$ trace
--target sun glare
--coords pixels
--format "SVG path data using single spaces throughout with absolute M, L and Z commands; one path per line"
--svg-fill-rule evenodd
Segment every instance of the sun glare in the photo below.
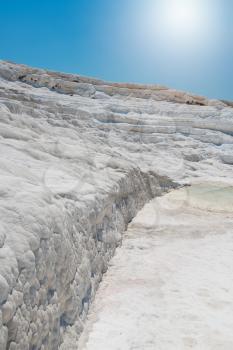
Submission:
M 172 39 L 180 41 L 187 39 L 192 41 L 200 38 L 203 32 L 205 25 L 205 14 L 206 16 L 205 8 L 200 0 L 164 0 L 159 11 L 158 22 L 161 31 L 168 35 Z
M 202 10 L 200 7 L 199 1 L 186 0 L 172 0 L 170 1 L 164 1 L 164 4 L 161 10 L 161 21 L 166 22 L 170 30 L 177 31 L 181 31 L 181 33 L 186 32 L 186 33 L 191 32 L 198 31 L 200 24 L 200 20 L 202 16 Z
M 149 46 L 154 42 L 157 46 L 158 42 L 164 43 L 165 47 L 174 47 L 178 49 L 183 47 L 187 51 L 190 46 L 194 50 L 196 47 L 200 48 L 207 43 L 209 44 L 213 40 L 212 36 L 214 31 L 213 8 L 209 6 L 209 1 L 205 0 L 164 0 L 160 2 L 155 0 L 149 0 L 145 15 L 144 27 L 141 32 L 144 33 L 144 40 L 147 40 Z

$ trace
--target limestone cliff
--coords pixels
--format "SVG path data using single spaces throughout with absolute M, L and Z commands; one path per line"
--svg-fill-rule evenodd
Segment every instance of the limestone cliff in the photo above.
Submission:
M 212 177 L 217 180 L 231 179 L 233 159 L 233 110 L 229 103 L 200 97 L 159 86 L 144 86 L 132 84 L 115 84 L 69 74 L 51 72 L 6 62 L 0 62 L 0 244 L 0 350 L 57 350 L 62 342 L 67 328 L 75 324 L 77 333 L 81 333 L 84 320 L 99 283 L 127 225 L 146 202 L 170 189 L 189 182 L 194 178 Z

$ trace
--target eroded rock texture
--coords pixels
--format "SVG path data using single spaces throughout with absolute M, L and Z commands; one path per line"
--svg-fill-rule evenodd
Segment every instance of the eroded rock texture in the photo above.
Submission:
M 76 334 L 81 333 L 86 314 L 102 276 L 116 248 L 121 243 L 121 234 L 140 208 L 150 199 L 170 189 L 190 181 L 196 177 L 211 177 L 218 181 L 231 180 L 233 159 L 233 110 L 229 103 L 214 101 L 158 86 L 144 86 L 128 84 L 112 84 L 92 79 L 40 70 L 5 62 L 0 62 L 0 235 L 0 349 L 19 350 L 56 350 L 62 342 L 67 328 L 75 324 Z

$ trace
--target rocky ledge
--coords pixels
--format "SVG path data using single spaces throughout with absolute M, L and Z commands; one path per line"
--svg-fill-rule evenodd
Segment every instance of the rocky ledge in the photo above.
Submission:
M 232 184 L 233 144 L 233 110 L 230 102 L 210 100 L 190 94 L 176 91 L 160 86 L 144 86 L 132 84 L 116 84 L 70 74 L 56 73 L 0 61 L 0 216 L 0 350 L 57 350 L 62 343 L 67 330 L 74 325 L 77 334 L 81 333 L 89 306 L 116 247 L 121 243 L 122 235 L 127 225 L 147 201 L 175 187 L 191 184 L 196 178 Z

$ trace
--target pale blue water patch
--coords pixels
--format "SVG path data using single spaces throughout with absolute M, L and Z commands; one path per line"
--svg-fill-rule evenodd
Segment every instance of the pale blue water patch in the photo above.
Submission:
M 191 205 L 203 209 L 218 211 L 233 212 L 233 186 L 229 186 L 222 184 L 217 184 L 203 183 L 201 184 L 197 184 L 193 185 L 187 189 L 188 199 Z

